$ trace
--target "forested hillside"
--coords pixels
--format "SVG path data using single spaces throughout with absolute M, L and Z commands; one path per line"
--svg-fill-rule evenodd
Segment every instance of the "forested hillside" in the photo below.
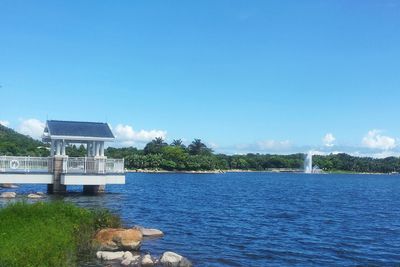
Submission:
M 28 156 L 49 156 L 49 151 L 42 142 L 35 140 L 28 136 L 23 135 L 13 130 L 2 125 L 0 125 L 0 155 Z

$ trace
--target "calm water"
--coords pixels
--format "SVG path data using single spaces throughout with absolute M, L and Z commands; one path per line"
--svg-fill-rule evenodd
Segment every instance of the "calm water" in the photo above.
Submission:
M 134 174 L 127 175 L 127 184 L 123 186 L 108 186 L 108 194 L 98 197 L 85 197 L 79 194 L 73 194 L 65 199 L 87 206 L 104 206 L 120 214 L 127 225 L 140 225 L 162 229 L 166 234 L 164 238 L 144 243 L 142 249 L 150 251 L 154 255 L 158 255 L 167 250 L 171 250 L 186 256 L 198 266 L 374 266 L 400 266 L 400 176 L 271 174 L 272 173 L 234 173 L 218 175 L 166 174 Z M 23 192 L 45 190 L 44 186 L 24 186 L 17 190 Z

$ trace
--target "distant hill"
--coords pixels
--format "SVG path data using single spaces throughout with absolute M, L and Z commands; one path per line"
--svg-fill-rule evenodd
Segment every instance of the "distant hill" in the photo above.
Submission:
M 46 145 L 40 141 L 32 139 L 31 137 L 18 133 L 15 131 L 0 124 L 0 156 L 4 155 L 23 156 L 49 156 L 49 151 L 45 147 Z

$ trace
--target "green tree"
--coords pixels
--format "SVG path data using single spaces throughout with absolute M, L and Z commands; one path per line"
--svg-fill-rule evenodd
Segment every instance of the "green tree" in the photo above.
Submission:
M 186 146 L 184 145 L 182 140 L 180 139 L 175 139 L 171 142 L 170 146 L 177 147 L 179 147 L 183 149 L 186 149 Z
M 202 139 L 194 139 L 194 141 L 189 145 L 188 149 L 190 154 L 193 155 L 199 155 L 203 154 L 207 155 L 212 154 L 213 150 L 209 148 L 200 140 Z
M 162 148 L 169 145 L 162 139 L 164 138 L 161 137 L 157 137 L 154 139 L 145 146 L 144 151 L 145 154 L 156 154 L 161 153 Z

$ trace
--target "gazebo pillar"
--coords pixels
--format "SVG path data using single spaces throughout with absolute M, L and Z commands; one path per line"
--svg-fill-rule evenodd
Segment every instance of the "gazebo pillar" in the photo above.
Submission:
M 94 151 L 96 151 L 95 155 L 96 157 L 100 156 L 100 142 L 95 142 L 96 150 Z
M 62 184 L 61 181 L 61 176 L 64 170 L 64 163 L 65 165 L 64 159 L 68 157 L 67 156 L 59 155 L 55 155 L 53 158 L 53 183 L 47 185 L 47 190 L 49 194 L 61 194 L 66 193 L 66 185 Z
M 88 141 L 86 145 L 87 153 L 87 157 L 90 157 L 91 155 L 91 143 L 89 142 Z
M 53 183 L 47 185 L 47 190 L 49 194 L 61 194 L 66 192 L 66 185 L 61 184 L 61 174 L 63 173 L 64 169 L 64 163 L 65 165 L 64 159 L 67 158 L 66 153 L 66 141 L 64 140 L 53 140 L 52 138 L 51 143 L 51 153 L 53 157 Z
M 61 154 L 61 141 L 59 140 L 57 140 L 55 141 L 56 145 L 56 156 L 62 155 Z
M 93 158 L 96 154 L 96 143 L 94 140 L 92 143 L 92 147 L 91 156 L 93 156 Z
M 61 153 L 64 157 L 66 154 L 66 141 L 64 140 L 60 141 L 62 142 L 62 146 Z
M 91 143 L 90 144 L 90 148 L 91 149 L 87 150 L 91 152 L 91 156 L 94 158 L 96 171 L 99 174 L 104 174 L 105 165 L 105 161 L 106 157 L 104 157 L 104 141 L 95 141 Z M 105 185 L 85 185 L 84 184 L 83 189 L 84 194 L 93 195 L 95 195 L 100 194 L 105 192 Z
M 104 157 L 104 142 L 100 142 L 100 156 L 103 157 Z
M 55 152 L 55 141 L 53 140 L 51 140 L 51 144 L 50 153 L 51 156 L 54 156 Z

